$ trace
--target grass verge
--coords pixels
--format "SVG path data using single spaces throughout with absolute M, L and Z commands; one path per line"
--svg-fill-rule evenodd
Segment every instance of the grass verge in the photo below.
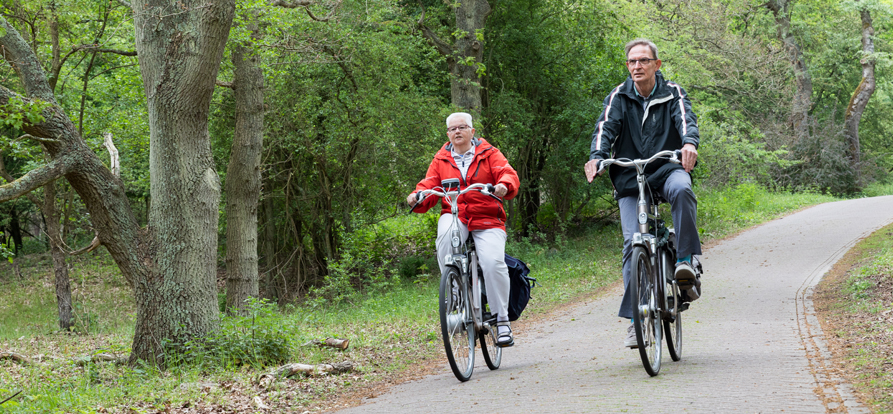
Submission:
M 893 224 L 874 233 L 859 243 L 844 256 L 822 280 L 816 290 L 814 304 L 834 359 L 842 368 L 843 375 L 854 385 L 861 400 L 876 413 L 893 413 Z

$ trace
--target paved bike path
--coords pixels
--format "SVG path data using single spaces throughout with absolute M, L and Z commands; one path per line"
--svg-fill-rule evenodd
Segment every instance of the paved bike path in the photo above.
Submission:
M 473 378 L 464 384 L 456 380 L 445 361 L 441 373 L 393 387 L 387 393 L 366 400 L 361 406 L 342 411 L 346 413 L 441 412 L 543 412 L 566 413 L 620 412 L 639 413 L 688 412 L 782 412 L 788 413 L 869 412 L 853 399 L 851 386 L 832 375 L 821 329 L 813 314 L 811 295 L 814 286 L 838 259 L 859 240 L 893 220 L 893 195 L 823 204 L 765 224 L 704 250 L 704 294 L 683 317 L 683 359 L 673 363 L 664 346 L 664 362 L 659 376 L 649 378 L 636 351 L 620 347 L 628 322 L 615 317 L 622 292 L 618 287 L 597 298 L 551 315 L 545 320 L 516 333 L 516 346 L 505 350 L 500 370 L 488 371 L 478 350 Z

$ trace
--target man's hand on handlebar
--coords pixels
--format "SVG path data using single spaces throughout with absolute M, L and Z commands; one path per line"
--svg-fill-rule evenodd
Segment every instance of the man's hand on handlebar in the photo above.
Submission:
M 604 171 L 598 171 L 600 159 L 592 159 L 587 162 L 584 166 L 585 176 L 590 184 L 597 175 L 601 175 Z
M 408 195 L 406 200 L 407 202 L 410 206 L 414 205 L 417 201 L 417 192 L 414 192 L 409 195 Z
M 682 154 L 682 158 L 681 159 L 683 168 L 687 172 L 691 172 L 694 167 L 698 157 L 698 152 L 694 145 L 689 143 L 684 145 L 681 150 Z

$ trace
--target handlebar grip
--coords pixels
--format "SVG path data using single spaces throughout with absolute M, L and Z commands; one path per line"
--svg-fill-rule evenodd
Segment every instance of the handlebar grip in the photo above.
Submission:
M 682 154 L 681 149 L 678 149 L 674 151 L 674 157 L 681 162 L 682 160 Z
M 486 189 L 491 194 L 495 192 L 495 186 L 491 184 L 487 184 Z
M 416 203 L 418 203 L 422 198 L 422 193 L 423 192 L 419 191 L 417 192 L 416 193 Z

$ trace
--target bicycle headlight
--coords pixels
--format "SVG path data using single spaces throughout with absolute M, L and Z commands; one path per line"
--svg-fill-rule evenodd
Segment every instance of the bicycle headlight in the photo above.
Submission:
M 452 247 L 459 247 L 460 243 L 460 239 L 457 237 L 452 237 L 451 241 Z
M 647 213 L 643 212 L 640 212 L 638 216 L 638 222 L 641 224 L 646 224 L 647 222 Z

